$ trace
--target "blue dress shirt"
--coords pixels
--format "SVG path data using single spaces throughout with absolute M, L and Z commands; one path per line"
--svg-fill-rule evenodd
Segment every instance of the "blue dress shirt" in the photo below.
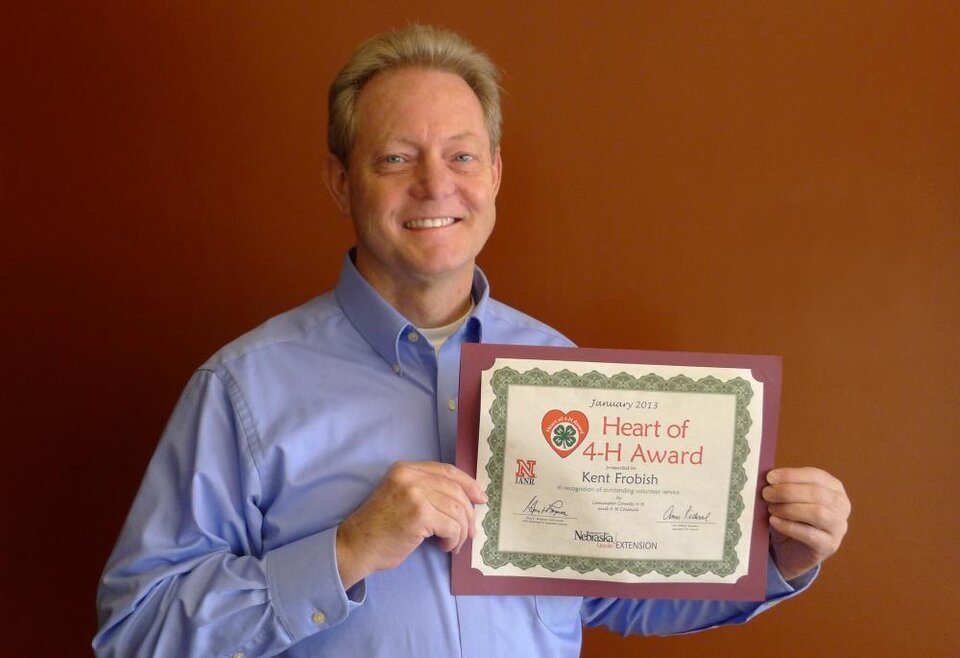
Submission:
M 558 657 L 579 655 L 582 625 L 604 625 L 620 633 L 667 634 L 744 621 L 795 591 L 771 568 L 766 603 L 589 599 L 542 596 L 451 596 L 450 557 L 429 539 L 395 569 L 374 573 L 345 592 L 338 574 L 334 542 L 339 523 L 369 496 L 393 462 L 400 460 L 454 461 L 460 348 L 463 341 L 566 346 L 571 343 L 551 328 L 490 298 L 485 276 L 477 269 L 473 286 L 475 308 L 465 323 L 436 353 L 432 345 L 364 280 L 347 257 L 336 290 L 274 318 L 222 349 L 194 374 L 168 423 L 102 578 L 98 594 L 100 629 L 93 642 L 99 656 L 283 656 Z

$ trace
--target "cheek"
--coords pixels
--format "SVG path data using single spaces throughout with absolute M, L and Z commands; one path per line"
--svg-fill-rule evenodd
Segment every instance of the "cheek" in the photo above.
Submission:
M 378 222 L 398 214 L 404 203 L 406 198 L 404 191 L 394 186 L 379 185 L 365 188 L 357 197 L 356 202 L 366 216 L 368 222 Z
M 495 209 L 495 200 L 496 196 L 492 187 L 488 185 L 479 185 L 466 188 L 462 191 L 462 195 L 468 204 L 473 210 L 490 214 L 494 213 Z

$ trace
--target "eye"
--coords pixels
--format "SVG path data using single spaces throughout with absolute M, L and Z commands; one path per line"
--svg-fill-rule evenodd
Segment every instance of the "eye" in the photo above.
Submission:
M 383 157 L 383 162 L 387 164 L 399 164 L 403 162 L 403 157 L 399 155 L 395 154 L 391 154 Z
M 471 162 L 475 160 L 474 156 L 468 153 L 460 153 L 455 156 L 454 160 L 458 162 L 463 163 Z

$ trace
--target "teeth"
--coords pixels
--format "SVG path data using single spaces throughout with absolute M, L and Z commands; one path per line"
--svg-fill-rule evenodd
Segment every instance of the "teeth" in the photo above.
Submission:
M 422 229 L 443 227 L 453 224 L 456 220 L 452 217 L 444 217 L 442 218 L 427 218 L 411 220 L 404 223 L 404 227 L 410 229 Z

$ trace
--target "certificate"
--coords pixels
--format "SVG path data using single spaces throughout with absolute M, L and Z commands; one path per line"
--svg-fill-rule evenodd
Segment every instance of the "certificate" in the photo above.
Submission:
M 759 495 L 765 473 L 772 467 L 779 399 L 781 363 L 780 357 L 530 347 L 470 344 L 462 346 L 457 466 L 477 478 L 489 501 L 477 507 L 476 537 L 453 560 L 453 591 L 457 594 L 557 594 L 657 598 L 763 599 L 765 593 L 768 527 L 765 507 Z

